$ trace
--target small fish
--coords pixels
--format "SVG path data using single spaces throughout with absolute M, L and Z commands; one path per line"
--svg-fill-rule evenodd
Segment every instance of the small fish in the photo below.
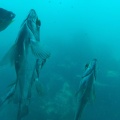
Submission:
M 34 72 L 37 68 L 36 67 L 37 60 L 43 61 L 47 59 L 50 55 L 50 54 L 41 48 L 40 43 L 40 27 L 41 23 L 40 20 L 39 20 L 35 10 L 33 9 L 31 9 L 28 15 L 21 25 L 21 28 L 16 41 L 15 43 L 8 52 L 3 58 L 0 63 L 0 65 L 4 65 L 8 63 L 9 62 L 13 65 L 15 66 L 16 75 L 17 77 L 15 86 L 15 90 L 13 98 L 14 103 L 18 104 L 19 105 L 18 110 L 17 120 L 20 120 L 29 113 L 29 109 L 28 108 L 30 103 L 31 95 L 31 88 L 34 80 L 32 79 L 35 78 Z M 36 71 L 37 76 L 39 77 L 39 75 Z
M 85 77 L 92 72 L 94 68 L 95 70 L 96 68 L 95 69 L 96 65 L 96 64 L 93 63 L 97 61 L 97 59 L 93 59 L 94 62 L 90 63 L 92 64 L 86 64 L 85 67 L 85 71 L 82 76 L 83 79 Z M 94 74 L 95 76 L 96 79 L 96 73 Z M 96 71 L 97 70 L 94 71 L 95 73 Z
M 0 8 L 0 32 L 4 30 L 12 23 L 14 18 L 15 18 L 16 15 L 12 12 L 4 9 L 2 8 Z
M 88 102 L 88 101 L 93 100 L 94 100 L 95 96 L 95 89 L 94 82 L 96 78 L 95 75 L 96 71 L 95 73 L 96 69 L 96 62 L 97 60 L 96 59 L 92 60 L 89 64 L 86 65 L 88 66 L 85 66 L 85 72 L 83 74 L 84 77 L 82 77 L 82 81 L 81 79 L 79 89 L 76 94 L 77 96 L 78 103 L 77 110 L 75 115 L 75 119 L 73 120 L 80 120 L 81 118 L 82 113 L 85 107 Z
M 36 62 L 35 68 L 33 72 L 31 83 L 29 87 L 29 92 L 28 95 L 30 99 L 31 97 L 31 93 L 32 87 L 35 83 L 36 90 L 39 96 L 40 96 L 44 93 L 41 92 L 43 92 L 41 83 L 39 79 L 40 75 L 40 72 L 46 61 L 49 56 L 44 59 L 37 59 Z
M 10 90 L 5 94 L 3 95 L 5 96 L 0 97 L 0 108 L 6 101 L 8 103 L 11 99 L 14 94 L 15 90 L 15 83 L 11 85 L 10 86 Z

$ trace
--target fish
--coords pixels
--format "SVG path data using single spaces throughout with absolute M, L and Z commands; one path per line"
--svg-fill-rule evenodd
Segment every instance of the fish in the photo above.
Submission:
M 0 107 L 5 103 L 9 103 L 9 102 L 14 94 L 15 90 L 15 84 L 13 84 L 10 88 L 7 93 L 6 93 L 1 97 L 0 98 Z
M 46 58 L 41 60 L 39 59 L 36 60 L 36 64 L 33 72 L 32 77 L 31 83 L 29 87 L 29 93 L 28 94 L 29 98 L 31 98 L 31 94 L 32 86 L 35 85 L 36 91 L 37 92 L 39 96 L 41 96 L 43 91 L 42 90 L 42 86 L 40 80 L 40 72 L 42 68 L 46 62 L 47 58 L 49 58 L 49 56 L 47 57 Z M 49 54 L 50 54 L 50 53 L 49 52 Z
M 39 96 L 40 95 L 41 97 L 42 92 L 42 88 L 41 84 L 39 80 L 40 74 L 40 72 L 45 63 L 47 59 L 47 56 L 46 59 L 42 60 L 38 59 L 37 58 L 36 63 L 32 78 L 31 86 L 29 86 L 29 99 L 31 97 L 31 93 L 32 87 L 35 83 L 36 89 L 36 90 Z M 6 104 L 9 103 L 10 100 L 11 102 L 11 100 L 14 95 L 16 83 L 16 82 L 15 80 L 12 84 L 8 85 L 9 90 L 1 97 L 0 98 L 0 108 L 5 102 Z
M 97 59 L 93 59 L 94 62 L 90 63 L 92 64 L 86 64 L 85 67 L 85 71 L 82 76 L 83 79 L 85 77 L 92 72 L 94 68 L 95 70 L 96 68 L 95 69 L 96 65 L 96 64 L 93 63 L 97 61 Z M 94 74 L 96 79 L 96 73 L 95 73 Z M 96 69 L 95 71 L 94 72 L 96 72 Z
M 16 40 L 14 44 L 6 54 L 3 58 L 0 63 L 0 67 L 1 65 L 5 65 L 9 62 L 12 64 L 10 65 L 14 65 L 16 73 L 17 79 L 16 77 L 15 91 L 13 97 L 13 102 L 16 104 L 18 104 L 18 109 L 17 120 L 20 120 L 27 115 L 28 115 L 29 111 L 29 107 L 31 96 L 31 88 L 34 80 L 32 79 L 38 77 L 38 75 L 36 65 L 38 60 L 41 61 L 42 65 L 45 63 L 43 61 L 47 59 L 50 55 L 47 51 L 43 50 L 40 44 L 40 29 L 41 23 L 35 10 L 33 9 L 31 9 L 28 15 L 21 25 L 20 31 Z M 36 76 L 37 74 L 37 77 Z
M 81 120 L 81 117 L 84 109 L 88 102 L 91 100 L 93 101 L 95 98 L 95 85 L 94 83 L 96 79 L 96 74 L 95 76 L 96 72 L 96 63 L 97 59 L 93 59 L 89 64 L 88 63 L 86 67 L 85 65 L 85 70 L 83 74 L 82 79 L 81 79 L 78 91 L 76 92 L 77 98 L 77 108 L 74 120 Z
M 0 32 L 6 29 L 13 21 L 13 20 L 15 17 L 16 16 L 15 13 L 14 13 L 11 11 L 5 10 L 7 9 L 0 8 Z

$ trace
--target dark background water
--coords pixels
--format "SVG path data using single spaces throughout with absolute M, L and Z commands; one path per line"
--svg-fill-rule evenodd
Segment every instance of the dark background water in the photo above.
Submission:
M 89 62 L 92 58 L 98 58 L 97 69 L 96 98 L 94 103 L 89 102 L 83 113 L 82 118 L 84 120 L 104 120 L 102 119 L 111 120 L 120 120 L 120 94 L 119 96 L 120 90 L 120 49 L 119 45 L 120 35 L 120 10 L 119 6 L 120 4 L 119 0 L 68 0 L 39 0 L 30 1 L 32 0 L 17 1 L 13 0 L 9 1 L 0 0 L 0 7 L 13 11 L 17 15 L 14 21 L 7 29 L 0 33 L 0 59 L 4 55 L 14 42 L 16 38 L 19 31 L 20 26 L 22 22 L 25 18 L 31 8 L 35 9 L 41 21 L 41 32 L 40 30 L 41 43 L 45 48 L 51 52 L 51 57 L 47 61 L 41 72 L 41 77 L 40 79 L 43 86 L 43 94 L 40 98 L 36 93 L 33 88 L 32 101 L 30 107 L 30 112 L 28 116 L 24 120 L 66 120 L 74 120 L 75 105 L 75 93 L 79 86 L 80 77 L 84 70 L 85 64 Z M 10 66 L 5 67 L 0 69 L 0 90 L 1 96 L 6 90 L 8 85 L 16 79 L 14 68 Z M 17 113 L 17 107 L 11 103 L 4 106 L 0 111 L 0 120 L 15 120 Z

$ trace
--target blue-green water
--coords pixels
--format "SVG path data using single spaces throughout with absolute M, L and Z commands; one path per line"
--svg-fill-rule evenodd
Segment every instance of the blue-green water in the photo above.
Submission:
M 120 46 L 119 48 L 120 42 L 120 4 L 119 0 L 53 0 L 19 0 L 0 0 L 0 7 L 5 9 L 10 10 L 16 14 L 16 17 L 13 23 L 5 30 L 0 33 L 0 60 L 14 42 L 18 34 L 20 26 L 23 21 L 26 17 L 28 13 L 31 8 L 35 9 L 41 21 L 40 36 L 41 42 L 45 48 L 51 52 L 51 57 L 47 61 L 41 72 L 41 76 L 40 78 L 43 85 L 43 96 L 39 97 L 33 90 L 32 98 L 30 106 L 30 113 L 22 120 L 74 120 L 75 106 L 75 93 L 79 86 L 80 77 L 82 74 L 84 69 L 84 65 L 94 58 L 97 58 L 97 72 L 96 95 L 96 99 L 94 103 L 89 102 L 84 111 L 82 116 L 82 120 L 119 120 L 120 118 L 120 76 Z M 1 69 L 0 72 L 0 94 L 2 95 L 5 91 L 8 85 L 16 79 L 14 68 L 10 66 L 6 67 Z M 10 103 L 1 109 L 0 110 L 0 120 L 16 120 L 17 111 L 17 107 Z

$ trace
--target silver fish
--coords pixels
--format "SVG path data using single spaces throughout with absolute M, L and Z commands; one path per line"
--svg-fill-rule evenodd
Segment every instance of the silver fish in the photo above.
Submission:
M 28 95 L 30 99 L 31 97 L 31 93 L 32 87 L 35 83 L 36 90 L 39 96 L 40 95 L 41 97 L 42 89 L 41 83 L 39 79 L 40 75 L 40 72 L 47 59 L 47 56 L 46 59 L 42 60 L 38 59 L 36 60 L 36 64 L 32 77 L 31 83 L 29 87 L 29 92 Z M 0 98 L 0 108 L 5 102 L 6 104 L 10 102 L 8 101 L 12 101 L 11 100 L 14 95 L 15 91 L 16 81 L 15 82 L 11 84 L 8 86 L 9 88 L 8 92 L 6 93 L 1 97 Z
M 83 74 L 84 77 L 82 77 L 82 81 L 81 79 L 79 89 L 76 94 L 77 96 L 78 103 L 77 110 L 75 115 L 75 119 L 73 120 L 80 120 L 81 118 L 82 113 L 84 109 L 88 102 L 89 101 L 94 99 L 95 97 L 95 89 L 94 82 L 96 78 L 95 75 L 96 71 L 95 73 L 96 69 L 96 59 L 95 59 L 91 61 L 86 68 L 85 72 Z
M 40 27 L 41 23 L 35 11 L 36 10 L 31 9 L 27 17 L 22 24 L 21 27 L 18 37 L 15 43 L 8 52 L 0 63 L 1 63 L 0 65 L 4 65 L 5 64 L 10 60 L 11 64 L 13 64 L 15 67 L 17 79 L 16 80 L 15 90 L 14 97 L 14 103 L 18 103 L 19 106 L 18 111 L 17 120 L 21 120 L 21 118 L 27 115 L 29 111 L 28 107 L 30 102 L 31 97 L 30 92 L 31 94 L 31 86 L 33 82 L 33 74 L 36 67 L 36 63 L 37 59 L 44 60 L 49 57 L 49 53 L 48 53 L 42 49 L 41 50 L 40 41 Z M 9 60 L 7 59 L 10 58 Z
M 39 96 L 40 95 L 41 97 L 42 92 L 42 88 L 41 83 L 39 79 L 40 75 L 40 72 L 46 61 L 49 56 L 47 57 L 46 58 L 41 60 L 42 59 L 38 59 L 37 58 L 36 63 L 33 73 L 31 83 L 29 87 L 29 91 L 28 95 L 30 99 L 31 97 L 31 90 L 33 89 L 31 89 L 34 84 L 35 84 L 36 90 Z
M 15 84 L 13 84 L 10 88 L 8 92 L 1 97 L 0 98 L 0 108 L 4 103 L 8 103 L 11 99 L 14 94 L 15 90 Z
M 86 69 L 82 76 L 82 78 L 86 77 L 88 75 L 95 69 L 96 69 L 96 64 L 95 64 L 97 61 L 97 59 L 93 59 L 93 60 L 90 64 L 86 64 L 85 69 Z M 95 76 L 96 79 L 96 73 L 94 74 Z M 97 70 L 93 71 L 96 72 L 96 71 Z

